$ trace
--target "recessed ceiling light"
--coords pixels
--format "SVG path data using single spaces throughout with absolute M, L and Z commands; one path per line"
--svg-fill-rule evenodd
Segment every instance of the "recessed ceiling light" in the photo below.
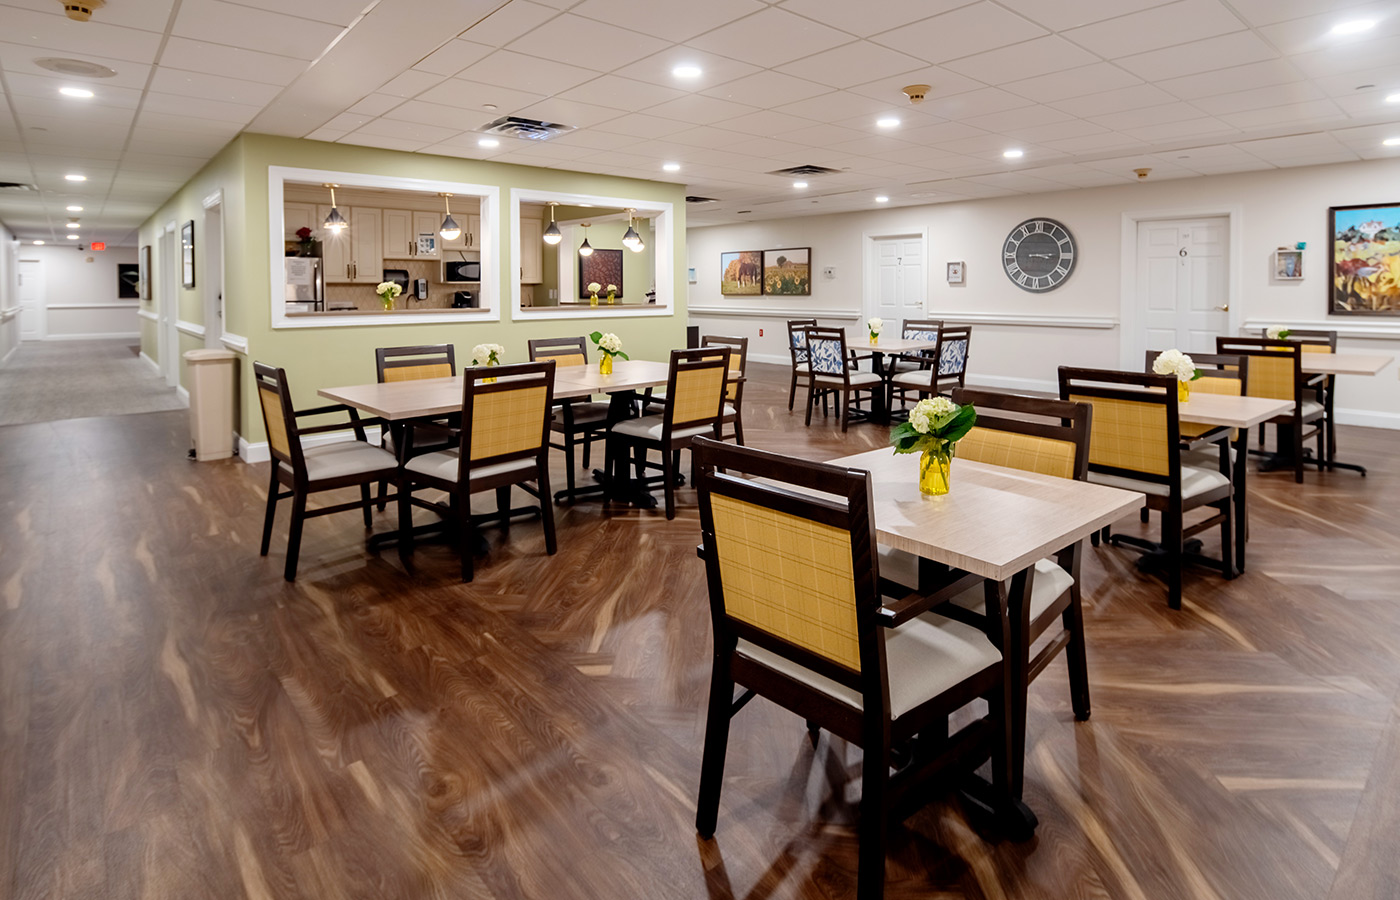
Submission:
M 1400 137 L 1386 139 L 1382 142 L 1384 146 L 1400 146 Z
M 1024 153 L 1021 149 L 1011 149 L 1003 152 L 1003 157 L 1009 159 L 1015 159 L 1023 157 Z
M 76 234 L 68 234 L 66 239 L 73 240 L 78 240 L 80 236 Z
M 880 203 L 884 203 L 888 202 L 890 198 L 887 196 L 881 195 L 875 197 L 875 202 Z
M 45 245 L 46 242 L 43 240 L 35 240 L 31 243 L 36 246 L 40 246 Z
M 482 106 L 483 110 L 493 111 L 497 110 L 498 106 L 493 103 L 487 103 Z
M 478 140 L 478 146 L 484 148 L 494 148 L 499 146 L 499 140 L 492 138 L 482 138 Z
M 1375 20 L 1365 19 L 1360 19 L 1338 24 L 1331 29 L 1331 33 L 1335 35 L 1348 35 L 1360 33 L 1368 30 L 1374 27 L 1376 23 Z
M 879 118 L 876 123 L 879 128 L 893 128 L 897 127 L 901 124 L 901 120 L 898 117 L 890 116 Z
M 808 187 L 808 183 L 804 181 L 793 181 L 793 187 L 797 189 L 804 189 Z
M 678 172 L 681 167 L 679 163 L 671 162 L 666 162 L 662 167 L 665 172 Z
M 672 70 L 673 77 L 684 79 L 694 79 L 699 77 L 703 74 L 703 70 L 699 66 L 691 65 L 677 65 Z
M 70 229 L 77 229 L 81 227 L 81 224 L 77 222 L 66 222 L 66 227 Z
M 69 173 L 64 176 L 66 180 L 73 182 L 82 182 L 88 180 L 85 175 Z
M 1385 102 L 1390 103 L 1400 103 L 1400 91 L 1389 95 L 1385 97 Z
M 79 212 L 83 211 L 83 207 L 79 205 L 70 205 L 66 207 L 66 211 L 73 212 Z
M 91 90 L 75 87 L 68 87 L 66 86 L 59 89 L 60 94 L 70 97 L 79 98 L 91 98 L 95 95 Z

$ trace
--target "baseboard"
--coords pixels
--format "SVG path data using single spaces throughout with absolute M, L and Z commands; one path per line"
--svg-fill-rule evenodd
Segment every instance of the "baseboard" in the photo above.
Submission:
M 48 341 L 91 340 L 126 339 L 139 339 L 141 336 L 139 332 L 121 332 L 119 333 L 91 333 L 69 334 L 48 334 L 41 340 Z
M 9 360 L 18 348 L 18 342 L 0 359 L 0 366 L 7 364 Z
M 1335 414 L 1337 423 L 1341 425 L 1350 425 L 1395 430 L 1400 430 L 1400 413 L 1337 408 Z
M 978 388 L 992 388 L 1022 393 L 1048 394 L 1057 397 L 1059 389 L 1058 382 L 1049 380 L 1013 377 L 969 374 L 967 378 L 968 386 Z
M 749 361 L 753 362 L 774 364 L 787 366 L 791 366 L 791 354 L 774 355 L 766 354 L 751 353 L 749 356 Z
M 158 374 L 162 374 L 159 364 L 152 358 L 143 351 L 139 352 L 139 358 L 145 362 Z
M 177 396 L 185 406 L 189 406 L 190 398 L 187 389 L 180 385 L 176 385 L 176 390 Z
M 240 435 L 235 435 L 237 442 L 237 456 L 247 463 L 260 463 L 269 461 L 271 457 L 268 443 L 264 441 L 252 443 Z M 337 432 L 307 436 L 302 439 L 302 447 L 309 448 L 354 440 L 353 431 Z M 367 441 L 371 444 L 378 445 L 380 438 L 380 429 L 377 425 L 365 428 Z

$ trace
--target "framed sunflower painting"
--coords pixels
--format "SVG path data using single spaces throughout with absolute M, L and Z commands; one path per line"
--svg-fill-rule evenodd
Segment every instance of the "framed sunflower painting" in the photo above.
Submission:
M 1332 246 L 1329 285 L 1329 313 L 1335 315 L 1367 315 L 1400 316 L 1400 203 L 1380 205 L 1338 206 L 1329 209 Z

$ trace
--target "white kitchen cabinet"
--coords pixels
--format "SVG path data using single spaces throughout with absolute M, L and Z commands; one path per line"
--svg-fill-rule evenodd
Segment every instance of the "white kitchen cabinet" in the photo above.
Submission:
M 382 211 L 383 254 L 386 259 L 406 259 L 413 257 L 413 213 L 407 210 L 385 209 Z
M 542 246 L 543 224 L 540 220 L 522 219 L 520 223 L 520 258 L 518 262 L 520 275 L 520 283 L 525 284 L 540 284 L 543 280 L 542 255 Z
M 319 223 L 316 218 L 317 210 L 315 204 L 287 203 L 284 206 L 284 241 L 300 240 L 296 232 L 303 227 L 310 228 L 313 234 L 319 230 Z
M 351 281 L 356 283 L 379 284 L 383 279 L 384 257 L 382 225 L 382 210 L 375 208 L 356 207 L 351 210 L 350 223 L 352 256 L 351 263 Z
M 454 215 L 454 217 L 462 227 L 462 233 L 458 238 L 451 240 L 442 240 L 441 245 L 442 249 L 459 251 L 470 250 L 480 250 L 480 241 L 481 221 L 478 215 Z
M 414 257 L 420 259 L 430 259 L 435 260 L 441 258 L 440 248 L 443 240 L 439 233 L 444 215 L 440 213 L 424 212 L 413 212 L 413 219 Z M 432 249 L 428 250 L 419 248 L 416 241 L 420 235 L 431 235 L 433 239 Z
M 351 281 L 351 266 L 353 255 L 350 229 L 343 229 L 337 234 L 321 227 L 332 208 L 328 205 L 316 206 L 315 229 L 322 243 L 323 269 L 327 283 L 345 283 Z M 351 209 L 345 208 L 340 210 L 342 216 L 349 221 Z

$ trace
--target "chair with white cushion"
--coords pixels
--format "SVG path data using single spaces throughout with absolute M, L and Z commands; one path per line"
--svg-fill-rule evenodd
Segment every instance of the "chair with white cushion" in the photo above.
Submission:
M 1227 578 L 1234 578 L 1233 547 L 1233 496 L 1231 480 L 1223 466 L 1207 467 L 1182 463 L 1176 377 L 1148 373 L 1063 367 L 1059 368 L 1060 399 L 1088 403 L 1093 406 L 1089 456 L 1089 481 L 1146 494 L 1146 506 L 1161 513 L 1161 542 L 1155 543 L 1127 535 L 1112 534 L 1112 542 L 1162 554 L 1170 608 L 1180 610 L 1185 539 L 1219 525 L 1222 558 L 1209 561 Z M 1183 519 L 1185 512 L 1205 506 L 1214 507 L 1216 514 L 1187 527 Z
M 970 351 L 971 326 L 945 326 L 938 331 L 936 348 L 931 352 L 923 354 L 920 368 L 894 375 L 891 381 L 891 407 L 897 392 L 902 407 L 907 400 L 907 392 L 916 391 L 919 399 L 932 396 L 947 395 L 951 390 L 965 386 L 966 372 Z
M 371 526 L 371 484 L 378 481 L 399 483 L 398 461 L 392 452 L 367 443 L 364 426 L 379 420 L 361 420 L 353 407 L 335 405 L 297 411 L 293 408 L 285 370 L 254 361 L 254 374 L 271 453 L 271 473 L 260 554 L 268 555 L 277 502 L 290 497 L 293 501 L 284 576 L 289 582 L 295 579 L 304 519 L 361 508 L 366 529 Z M 311 493 L 359 486 L 362 500 L 307 510 L 307 498 Z M 314 434 L 344 431 L 348 426 L 356 439 L 312 447 L 303 447 L 302 437 Z M 349 422 L 299 427 L 298 418 L 348 412 Z M 282 492 L 282 484 L 291 489 Z
M 874 373 L 857 371 L 855 359 L 847 349 L 844 330 L 815 327 L 808 327 L 806 333 L 809 362 L 809 387 L 805 425 L 810 426 L 813 405 L 828 394 L 839 395 L 839 406 L 842 432 L 846 431 L 851 417 L 853 399 L 856 405 L 854 412 L 860 419 L 868 419 L 869 412 L 859 407 L 861 393 L 868 393 L 870 402 L 874 406 L 874 392 L 884 390 L 884 384 L 880 376 Z
M 548 457 L 555 369 L 553 360 L 474 369 L 464 381 L 459 446 L 411 458 L 404 466 L 399 497 L 400 553 L 407 559 L 413 551 L 412 508 L 414 504 L 433 509 L 455 524 L 461 556 L 462 581 L 473 581 L 476 522 L 471 513 L 471 495 L 492 489 L 497 492 L 498 517 L 507 525 L 513 515 L 536 512 L 534 507 L 510 509 L 511 487 L 517 485 L 538 500 L 548 555 L 557 552 L 552 499 L 549 492 Z M 412 491 L 426 487 L 448 493 L 447 505 L 413 499 Z
M 574 450 L 576 446 L 582 446 L 582 466 L 586 471 L 591 465 L 591 446 L 593 442 L 605 439 L 610 407 L 609 402 L 597 402 L 587 398 L 555 400 L 556 409 L 552 419 L 551 431 L 560 436 L 561 444 L 550 444 L 553 448 L 563 450 L 567 461 L 566 472 L 567 496 L 572 497 L 575 490 L 576 470 Z M 583 336 L 572 337 L 532 339 L 527 342 L 531 362 L 553 359 L 558 369 L 588 366 L 587 348 Z
M 806 343 L 806 329 L 818 325 L 817 319 L 789 319 L 787 323 L 791 361 L 791 373 L 788 409 L 793 410 L 799 377 L 803 380 L 807 380 L 808 364 L 808 353 Z
M 885 359 L 885 376 L 890 377 L 896 374 L 922 368 L 925 360 L 936 352 L 939 332 L 943 326 L 943 320 L 927 319 L 908 319 L 903 322 L 900 332 L 900 339 L 907 341 L 916 341 L 928 344 L 927 350 L 887 355 Z
M 1295 471 L 1295 482 L 1303 483 L 1305 461 L 1302 444 L 1309 438 L 1317 438 L 1316 465 L 1325 466 L 1327 458 L 1325 418 L 1327 409 L 1324 403 L 1309 397 L 1313 392 L 1301 368 L 1304 345 L 1290 340 L 1277 341 L 1264 338 L 1238 338 L 1216 337 L 1217 353 L 1248 356 L 1249 360 L 1248 396 L 1286 400 L 1292 403 L 1293 408 L 1290 412 L 1277 416 L 1265 423 L 1277 426 L 1280 452 L 1285 452 L 1282 444 L 1287 440 Z

